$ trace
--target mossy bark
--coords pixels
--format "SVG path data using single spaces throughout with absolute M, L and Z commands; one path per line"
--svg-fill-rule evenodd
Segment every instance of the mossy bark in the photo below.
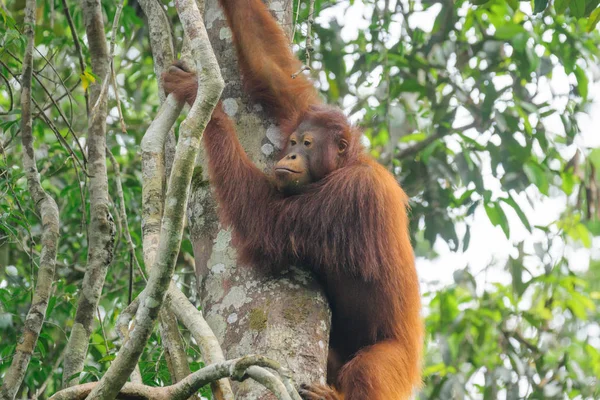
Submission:
M 235 250 L 231 242 L 231 232 L 221 228 L 215 216 L 216 205 L 208 187 L 201 178 L 198 168 L 189 209 L 189 225 L 194 248 L 199 291 L 206 319 L 218 338 L 228 359 L 250 354 L 260 354 L 276 360 L 293 371 L 296 383 L 325 382 L 330 317 L 328 305 L 320 286 L 309 272 L 300 268 L 292 268 L 276 276 L 258 272 L 259 266 L 251 267 L 237 264 Z M 226 85 L 222 99 L 225 112 L 235 120 L 240 141 L 253 161 L 265 170 L 269 170 L 280 143 L 279 130 L 274 121 L 267 117 L 260 104 L 252 103 L 243 92 L 230 30 L 217 0 L 211 0 L 206 2 L 205 23 L 219 62 Z M 246 399 L 270 399 L 274 397 L 263 387 L 249 380 L 235 384 L 236 397 Z M 283 26 L 291 27 L 292 0 L 278 0 L 269 2 L 270 9 Z M 205 160 L 202 154 L 199 163 Z

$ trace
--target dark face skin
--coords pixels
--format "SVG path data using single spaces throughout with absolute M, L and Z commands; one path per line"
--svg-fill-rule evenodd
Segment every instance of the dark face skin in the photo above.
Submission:
M 308 184 L 316 182 L 323 178 L 338 167 L 340 158 L 347 148 L 347 141 L 341 138 L 338 143 L 333 134 L 328 134 L 321 128 L 304 121 L 289 138 L 281 158 L 275 166 L 274 170 L 277 188 L 282 192 L 290 194 L 298 193 Z

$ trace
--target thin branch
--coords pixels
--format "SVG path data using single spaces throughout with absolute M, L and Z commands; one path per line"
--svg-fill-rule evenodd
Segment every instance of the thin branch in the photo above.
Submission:
M 78 147 L 81 153 L 83 160 L 83 164 L 86 165 L 87 161 L 85 153 L 78 136 L 75 132 L 70 122 L 68 121 L 66 116 L 47 88 L 46 87 L 37 76 L 34 75 L 35 80 L 39 83 L 42 88 L 55 107 L 72 136 Z
M 100 311 L 99 307 L 96 308 L 97 314 L 97 315 L 101 329 L 103 339 L 105 347 L 106 353 L 104 356 L 108 355 L 109 349 L 108 340 L 107 342 L 107 337 L 104 326 L 102 317 Z
M 502 329 L 500 330 L 507 339 L 513 338 L 536 355 L 540 355 L 541 353 L 540 349 L 535 345 L 525 338 L 523 336 L 520 332 L 516 331 L 509 331 Z
M 291 75 L 292 79 L 294 79 L 299 76 L 302 72 L 311 70 L 311 53 L 314 49 L 312 43 L 312 26 L 314 22 L 314 6 L 315 0 L 309 0 L 309 7 L 307 23 L 307 32 L 305 48 L 305 53 L 306 57 L 304 65 L 300 69 L 300 70 Z
M 115 70 L 114 65 L 114 55 L 116 41 L 116 37 L 118 26 L 119 19 L 123 8 L 124 0 L 121 0 L 117 7 L 115 14 L 111 33 L 110 50 L 109 52 L 110 64 L 111 81 L 113 88 L 115 97 L 117 104 L 117 108 L 119 116 L 120 125 L 122 133 L 127 134 L 127 130 L 123 116 L 116 78 Z
M 43 69 L 43 68 L 38 72 L 34 71 L 33 76 L 35 80 L 39 83 L 51 102 L 57 109 L 61 117 L 69 129 L 69 130 L 75 139 L 82 154 L 84 164 L 87 163 L 83 149 L 79 141 L 77 136 L 72 128 L 73 112 L 73 108 L 71 92 L 62 78 L 49 59 L 41 52 L 36 47 L 35 50 L 46 62 L 45 66 L 50 66 L 50 67 L 58 78 L 61 86 L 64 88 L 65 92 L 69 97 L 71 118 L 68 122 L 62 110 L 58 105 L 53 96 L 41 80 L 42 77 L 56 85 L 59 85 L 59 83 L 40 73 Z M 19 58 L 9 50 L 6 52 L 19 63 L 23 62 Z M 43 109 L 46 109 L 45 105 Z M 7 69 L 8 67 L 4 64 Z
M 299 15 L 300 10 L 300 6 L 302 2 L 299 0 L 297 2 L 297 6 L 294 18 L 293 26 L 291 36 L 291 41 L 292 45 L 294 43 L 295 33 L 297 28 Z
M 306 58 L 305 63 L 307 68 L 310 70 L 311 58 L 311 53 L 314 49 L 312 43 L 312 26 L 314 22 L 314 8 L 315 0 L 309 0 L 309 8 L 307 24 L 307 29 L 306 46 L 305 50 Z
M 406 32 L 406 36 L 411 39 L 415 37 L 413 29 L 411 28 L 409 23 L 409 19 L 412 13 L 412 10 L 407 11 L 404 9 L 404 5 L 402 0 L 398 0 L 396 4 L 396 13 L 400 12 L 401 13 L 403 18 L 403 22 L 402 26 Z
M 58 129 L 52 121 L 43 113 L 44 107 L 38 104 L 35 98 L 31 98 L 33 103 L 39 111 L 36 115 L 37 118 L 39 115 L 55 134 L 55 135 L 59 141 L 70 154 L 77 162 L 86 175 L 89 175 L 86 169 L 79 159 L 74 151 L 70 145 L 60 133 Z M 17 75 L 11 71 L 5 63 L 0 59 L 0 65 L 2 65 L 17 82 L 21 85 L 21 81 Z M 78 145 L 80 145 L 79 141 L 76 138 Z M 67 123 L 65 118 L 65 123 Z M 56 107 L 58 108 L 58 104 Z
M 36 48 L 36 52 L 47 62 L 44 66 L 49 66 L 55 74 L 59 80 L 60 84 L 64 89 L 66 94 L 69 96 L 70 110 L 70 125 L 72 125 L 73 117 L 73 102 L 74 100 L 71 95 L 71 92 L 51 61 L 51 59 L 49 59 L 41 52 Z M 49 96 L 52 100 L 54 104 L 53 96 Z M 41 74 L 37 73 L 36 76 Z M 39 83 L 39 79 L 36 79 Z M 53 3 L 53 1 L 50 2 Z
M 142 272 L 142 270 L 135 252 L 135 246 L 131 237 L 128 221 L 125 203 L 119 164 L 118 163 L 110 150 L 106 147 L 106 153 L 112 164 L 115 176 L 115 181 L 117 189 L 117 193 L 119 204 L 119 210 L 120 218 L 124 227 L 123 230 L 125 238 L 129 251 L 130 256 L 138 270 Z
M 79 38 L 70 13 L 66 0 L 62 0 L 63 7 L 70 29 L 76 51 L 78 55 L 80 70 L 81 75 L 83 76 L 85 72 L 86 66 Z M 85 88 L 84 92 L 86 107 L 86 113 L 89 114 L 89 101 L 88 92 Z

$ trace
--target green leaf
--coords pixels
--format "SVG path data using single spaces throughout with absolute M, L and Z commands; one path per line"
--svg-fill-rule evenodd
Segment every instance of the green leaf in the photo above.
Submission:
M 510 193 L 508 198 L 501 198 L 500 200 L 511 206 L 514 210 L 527 230 L 532 233 L 532 228 L 529 222 L 527 217 L 518 204 L 514 199 Z
M 580 18 L 584 16 L 585 14 L 585 0 L 571 0 L 569 4 L 569 7 L 571 15 L 576 18 Z
M 577 181 L 575 176 L 573 173 L 569 172 L 562 172 L 561 175 L 562 184 L 561 185 L 562 190 L 568 195 L 572 195 L 573 189 Z
M 570 0 L 555 0 L 554 3 L 554 7 L 557 14 L 563 14 L 566 10 L 568 7 L 570 3 Z
M 523 267 L 522 263 L 510 257 L 507 263 L 507 266 L 512 278 L 512 287 L 515 294 L 519 297 L 523 294 L 527 286 L 523 282 L 522 271 L 523 273 Z
M 582 320 L 586 320 L 587 318 L 587 314 L 585 308 L 582 303 L 578 302 L 579 301 L 568 300 L 566 303 L 569 308 L 571 311 L 578 319 Z
M 577 66 L 576 65 L 574 72 L 575 75 L 577 80 L 578 85 L 577 88 L 580 94 L 583 99 L 587 99 L 588 91 L 588 80 L 587 76 L 585 72 L 581 67 Z
M 43 342 L 44 341 L 38 340 L 36 344 L 36 349 L 40 352 L 41 356 L 41 358 L 44 358 L 47 352 L 47 350 Z
M 600 221 L 586 221 L 586 225 L 588 230 L 590 231 L 592 235 L 596 236 L 600 236 Z
M 591 248 L 592 240 L 590 236 L 590 234 L 587 228 L 584 224 L 580 223 L 579 223 L 575 226 L 574 231 L 575 236 L 574 238 L 581 240 L 581 241 L 586 248 Z
M 529 35 L 525 33 L 519 33 L 515 35 L 512 38 L 511 42 L 514 49 L 518 52 L 522 52 L 525 50 L 527 41 L 529 37 Z
M 98 362 L 104 362 L 113 361 L 116 357 L 115 355 L 111 354 L 110 354 L 101 358 Z
M 51 296 L 49 300 L 46 312 L 46 315 L 52 315 L 52 312 L 55 306 L 57 301 L 57 297 L 55 296 Z
M 399 139 L 399 143 L 404 143 L 408 142 L 413 141 L 419 142 L 425 140 L 427 136 L 427 134 L 423 132 L 417 132 L 403 136 Z
M 506 24 L 508 25 L 499 26 L 496 31 L 494 36 L 499 39 L 506 40 L 512 39 L 516 35 L 522 33 L 527 33 L 526 29 L 523 26 L 515 24 Z
M 484 205 L 485 209 L 489 219 L 491 223 L 495 226 L 500 226 L 502 229 L 506 237 L 509 238 L 510 236 L 509 226 L 507 218 L 499 203 L 497 202 L 489 202 Z
M 600 20 L 600 8 L 596 8 L 591 14 L 588 19 L 586 29 L 588 33 L 594 30 L 596 26 Z
M 595 148 L 597 149 L 592 150 L 589 155 L 588 158 L 589 160 L 594 166 L 597 170 L 600 170 L 600 148 Z
M 412 79 L 414 80 L 406 80 L 401 84 L 399 85 L 398 90 L 401 92 L 413 92 L 420 93 L 424 95 L 426 94 L 426 88 L 422 85 L 416 80 Z
M 524 166 L 524 171 L 531 183 L 537 186 L 541 193 L 548 195 L 549 186 L 548 179 L 544 171 L 540 165 L 532 161 L 528 161 Z
M 463 238 L 463 252 L 467 250 L 470 242 L 471 236 L 470 227 L 471 226 L 467 225 L 465 234 Z
M 534 0 L 534 13 L 539 13 L 545 10 L 548 4 L 548 0 Z

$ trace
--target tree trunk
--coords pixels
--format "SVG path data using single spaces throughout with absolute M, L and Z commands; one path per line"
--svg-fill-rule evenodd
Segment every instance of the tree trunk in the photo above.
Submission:
M 229 230 L 221 229 L 215 213 L 216 205 L 204 178 L 199 175 L 194 179 L 189 210 L 189 224 L 195 256 L 198 287 L 206 319 L 220 341 L 228 359 L 249 354 L 261 354 L 276 360 L 293 371 L 296 383 L 325 382 L 330 320 L 329 307 L 320 286 L 307 270 L 293 267 L 277 276 L 258 273 L 259 266 L 238 265 Z M 222 98 L 225 111 L 236 123 L 241 143 L 253 161 L 266 171 L 272 165 L 278 149 L 280 136 L 278 128 L 265 114 L 259 104 L 251 102 L 243 92 L 230 30 L 217 0 L 209 0 L 206 5 L 205 23 L 226 83 Z M 234 387 L 238 398 L 249 399 L 273 399 L 265 388 L 248 380 Z M 269 6 L 274 15 L 284 27 L 292 27 L 292 0 L 270 2 Z
M 102 94 L 103 87 L 109 79 L 109 58 L 105 32 L 104 19 L 100 0 L 82 0 L 80 4 L 85 26 L 91 61 L 91 68 L 97 79 L 90 87 L 90 102 L 91 108 L 88 120 L 88 133 L 87 137 L 90 211 L 90 224 L 88 230 L 88 252 L 86 269 L 79 294 L 78 304 L 65 355 L 63 377 L 63 386 L 68 387 L 79 383 L 79 373 L 83 371 L 94 320 L 108 269 L 114 255 L 115 228 L 109 205 L 108 179 L 106 164 L 106 137 L 107 95 Z

